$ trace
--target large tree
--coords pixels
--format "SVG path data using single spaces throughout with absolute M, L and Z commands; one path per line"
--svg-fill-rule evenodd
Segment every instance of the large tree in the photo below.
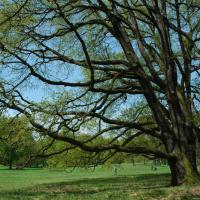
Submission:
M 171 181 L 174 186 L 184 183 L 195 183 L 199 181 L 196 160 L 196 145 L 200 136 L 200 130 L 197 118 L 199 107 L 199 59 L 200 23 L 199 19 L 200 11 L 198 0 L 109 0 L 84 1 L 80 0 L 26 0 L 6 2 L 14 4 L 12 8 L 16 10 L 14 16 L 12 11 L 0 24 L 4 27 L 4 31 L 1 35 L 1 65 L 2 69 L 1 100 L 1 106 L 15 110 L 28 118 L 35 129 L 42 134 L 50 136 L 55 140 L 61 140 L 72 145 L 68 148 L 78 147 L 83 150 L 96 153 L 107 151 L 112 155 L 118 152 L 124 152 L 167 159 L 172 175 Z M 134 140 L 141 136 L 159 144 L 159 146 L 133 143 Z M 95 144 L 96 137 L 111 137 L 107 144 Z M 78 135 L 82 132 L 88 132 L 91 137 L 80 141 Z M 40 102 L 45 87 L 49 92 L 46 101 Z M 36 86 L 33 92 L 27 92 L 25 87 L 31 84 Z M 30 99 L 37 88 L 40 92 L 39 97 Z M 132 112 L 124 116 L 124 114 L 129 108 Z M 143 102 L 143 106 L 137 106 Z

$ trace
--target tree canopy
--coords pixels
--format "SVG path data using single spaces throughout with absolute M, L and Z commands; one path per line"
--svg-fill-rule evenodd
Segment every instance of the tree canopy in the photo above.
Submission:
M 27 166 L 30 166 L 33 160 L 32 156 L 36 154 L 37 154 L 37 149 L 36 140 L 34 140 L 34 137 L 28 123 L 27 119 L 23 117 L 20 118 L 4 116 L 2 115 L 0 118 L 0 163 L 7 166 L 11 169 L 14 167 L 17 169 L 20 169 Z

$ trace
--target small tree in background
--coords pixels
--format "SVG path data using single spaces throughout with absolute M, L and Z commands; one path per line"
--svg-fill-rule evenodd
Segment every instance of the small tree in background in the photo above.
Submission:
M 5 117 L 5 116 L 0 118 L 0 137 L 1 137 L 0 141 L 1 145 L 0 156 L 0 160 L 1 164 L 8 166 L 12 170 L 13 166 L 17 168 L 22 168 L 28 165 L 30 165 L 31 157 L 36 151 L 36 142 L 33 137 L 31 133 L 30 128 L 28 125 L 28 121 L 24 118 L 16 118 Z

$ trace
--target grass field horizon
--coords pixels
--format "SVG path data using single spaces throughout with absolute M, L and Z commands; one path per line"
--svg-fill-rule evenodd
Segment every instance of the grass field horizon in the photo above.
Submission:
M 132 164 L 125 164 L 106 167 L 99 166 L 94 169 L 75 168 L 71 173 L 69 169 L 34 169 L 32 168 L 20 170 L 10 170 L 4 167 L 0 167 L 0 200 L 9 199 L 28 199 L 41 200 L 46 199 L 89 200 L 102 200 L 106 199 L 110 200 L 119 199 L 130 200 L 128 199 L 145 200 L 149 199 L 176 200 L 182 199 L 185 200 L 196 200 L 200 199 L 200 185 L 175 187 L 169 187 L 170 183 L 170 176 L 168 167 L 163 165 L 157 167 L 157 171 L 152 171 L 150 164 L 142 165 L 144 164 L 137 164 L 133 166 Z M 113 168 L 117 168 L 117 175 L 116 175 Z

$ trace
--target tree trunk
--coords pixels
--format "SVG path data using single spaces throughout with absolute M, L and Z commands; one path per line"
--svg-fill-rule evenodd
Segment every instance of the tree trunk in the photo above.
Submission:
M 187 114 L 187 109 L 185 110 L 182 108 L 174 103 L 174 104 L 171 108 L 172 112 L 171 113 L 172 126 L 172 130 L 170 134 L 167 134 L 165 138 L 166 140 L 165 142 L 166 150 L 172 158 L 168 160 L 168 162 L 171 172 L 171 184 L 175 186 L 175 185 L 188 184 L 192 184 L 200 182 L 200 179 L 199 174 L 197 169 L 196 156 L 196 146 L 197 140 L 196 133 L 194 129 L 188 113 Z M 181 112 L 181 110 L 184 110 L 184 112 Z
M 12 160 L 9 160 L 9 168 L 11 171 L 12 167 Z
M 13 149 L 11 147 L 9 154 L 9 169 L 11 170 L 13 166 Z
M 193 167 L 186 157 L 184 157 L 180 159 L 179 158 L 175 160 L 176 159 L 168 161 L 171 172 L 171 185 L 175 186 L 183 184 L 194 184 L 200 182 L 199 175 L 197 169 L 194 169 Z
M 171 176 L 171 185 L 175 186 L 183 184 L 192 184 L 199 183 L 200 181 L 200 177 L 197 169 L 196 158 L 195 151 L 196 153 L 195 147 L 193 146 L 187 146 L 187 147 L 179 144 L 177 148 L 170 154 L 173 155 L 173 158 L 168 160 L 169 168 L 170 166 Z

